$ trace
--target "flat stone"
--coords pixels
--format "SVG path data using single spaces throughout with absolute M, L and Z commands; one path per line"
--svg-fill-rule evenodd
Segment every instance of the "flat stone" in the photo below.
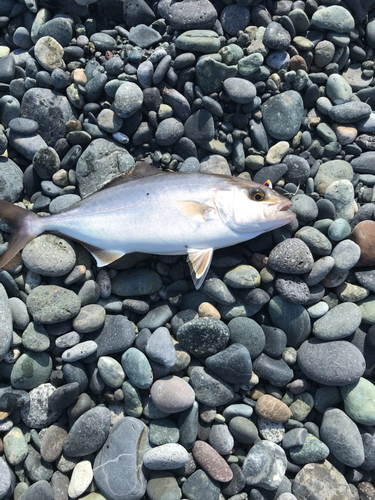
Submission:
M 247 348 L 240 344 L 235 343 L 215 355 L 206 358 L 205 363 L 206 367 L 208 368 L 228 383 L 248 383 L 252 375 L 252 364 L 250 354 Z
M 325 29 L 339 33 L 349 33 L 354 27 L 354 20 L 352 16 L 348 10 L 341 6 L 337 5 L 333 5 L 316 11 L 311 18 L 312 24 L 318 28 Z
M 132 347 L 122 354 L 121 362 L 125 373 L 131 383 L 140 389 L 145 389 L 151 387 L 153 380 L 153 375 L 151 367 L 149 362 L 147 358 L 144 353 L 137 349 Z
M 364 460 L 364 450 L 362 440 L 357 426 L 342 410 L 335 408 L 329 408 L 324 413 L 322 423 L 320 429 L 321 440 L 326 443 L 329 448 L 331 453 L 339 460 L 346 465 L 350 467 L 360 467 Z
M 204 471 L 199 469 L 189 476 L 182 486 L 182 491 L 185 496 L 190 500 L 200 500 L 201 496 L 201 492 L 204 491 L 205 497 L 206 500 L 219 500 L 220 488 L 217 482 L 209 477 Z
M 364 372 L 365 368 L 365 361 L 360 351 L 352 344 L 346 341 L 340 340 L 328 342 L 323 342 L 317 339 L 309 339 L 302 344 L 298 351 L 298 364 L 305 375 L 317 382 L 325 385 L 340 386 L 344 386 L 358 381 Z
M 45 36 L 40 38 L 35 45 L 35 57 L 41 66 L 46 70 L 51 72 L 55 69 L 61 67 L 63 62 L 64 49 L 55 39 L 49 36 Z
M 193 456 L 196 461 L 206 473 L 210 475 L 212 479 L 222 482 L 230 481 L 233 477 L 233 474 L 230 468 L 224 459 L 220 456 L 218 452 L 207 443 L 203 441 L 196 441 L 192 450 Z
M 11 380 L 12 386 L 16 389 L 30 390 L 35 388 L 42 384 L 48 382 L 52 369 L 52 361 L 50 357 L 47 353 L 41 352 L 42 353 L 29 351 L 20 356 L 14 365 L 11 374 Z
M 268 420 L 276 422 L 287 422 L 291 417 L 291 412 L 288 406 L 284 403 L 278 399 L 268 394 L 263 395 L 257 400 L 255 408 L 256 413 L 261 417 Z
M 360 308 L 355 304 L 350 302 L 341 304 L 328 311 L 325 315 L 320 318 L 314 323 L 312 333 L 318 338 L 324 340 L 335 340 L 344 338 L 354 333 L 362 321 L 362 316 Z
M 99 406 L 89 410 L 76 420 L 71 428 L 67 437 L 64 443 L 63 450 L 66 455 L 70 457 L 81 457 L 93 453 L 101 448 L 105 442 L 108 436 L 110 428 L 111 413 L 108 408 Z
M 344 401 L 345 409 L 345 413 L 357 423 L 371 426 L 375 420 L 374 415 L 375 387 L 373 383 L 366 379 L 361 377 L 358 382 L 341 387 L 340 390 Z
M 198 318 L 187 322 L 178 329 L 176 336 L 179 343 L 192 354 L 200 358 L 205 358 L 211 355 L 213 355 L 225 348 L 229 339 L 229 331 L 227 326 L 221 321 L 215 318 Z
M 81 197 L 84 197 L 95 192 L 105 184 L 119 175 L 130 171 L 134 164 L 134 160 L 124 148 L 114 141 L 107 139 L 99 138 L 93 140 L 88 146 L 78 160 L 76 167 L 77 180 Z
M 94 478 L 97 485 L 105 497 L 120 500 L 140 500 L 146 492 L 147 480 L 146 482 L 145 470 L 142 464 L 144 454 L 150 447 L 148 437 L 148 429 L 141 420 L 131 417 L 124 417 L 115 423 L 110 433 L 106 442 L 96 457 L 93 468 Z M 123 470 L 128 471 L 124 476 Z
M 217 52 L 220 48 L 220 41 L 217 33 L 213 31 L 207 30 L 187 30 L 176 39 L 176 48 L 189 52 L 194 52 L 213 53 Z
M 191 8 L 190 2 L 185 0 L 185 1 L 179 3 L 179 5 L 175 4 L 170 4 L 167 10 L 166 20 L 174 29 L 183 31 L 190 30 L 208 29 L 212 28 L 217 18 L 217 14 L 216 10 L 210 2 L 206 0 L 200 0 L 194 3 L 194 9 Z
M 70 272 L 74 267 L 76 260 L 76 256 L 73 244 L 63 238 L 50 234 L 44 234 L 34 239 L 26 245 L 22 253 L 22 259 L 27 268 L 32 271 L 43 276 L 62 276 Z
M 268 308 L 273 325 L 281 329 L 286 333 L 288 341 L 287 346 L 298 347 L 306 340 L 310 333 L 311 329 L 311 322 L 308 314 L 305 308 L 301 305 L 289 302 L 279 295 L 276 295 L 270 300 Z
M 323 497 L 327 500 L 352 500 L 353 496 L 350 488 L 345 478 L 329 461 L 326 460 L 322 463 L 306 464 L 297 474 L 293 483 L 293 493 L 303 498 L 308 498 L 312 500 L 319 500 Z
M 22 99 L 21 108 L 21 117 L 35 120 L 39 125 L 38 132 L 48 146 L 54 146 L 59 139 L 65 137 L 65 125 L 68 120 L 75 119 L 73 109 L 68 100 L 65 96 L 46 88 L 35 87 L 27 90 Z

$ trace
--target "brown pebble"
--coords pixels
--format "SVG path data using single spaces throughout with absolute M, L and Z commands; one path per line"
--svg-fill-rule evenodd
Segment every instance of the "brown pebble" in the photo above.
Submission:
M 210 475 L 214 479 L 221 482 L 229 482 L 233 477 L 233 473 L 229 466 L 222 456 L 212 447 L 207 443 L 198 440 L 195 443 L 192 450 L 193 457 L 206 473 Z
M 251 398 L 256 401 L 261 397 L 265 395 L 266 394 L 266 390 L 262 387 L 255 387 L 251 392 Z
M 198 312 L 199 317 L 210 317 L 219 319 L 222 317 L 221 316 L 218 310 L 211 304 L 207 302 L 204 302 L 199 305 Z
M 82 125 L 79 120 L 77 120 L 71 119 L 73 120 L 69 120 L 65 123 L 65 127 L 67 132 L 72 131 L 81 131 L 82 129 Z
M 74 83 L 75 83 L 84 87 L 87 83 L 87 77 L 83 68 L 78 68 L 73 71 L 72 75 Z
M 96 281 L 98 285 L 100 290 L 100 294 L 101 298 L 108 298 L 111 294 L 111 281 L 108 272 L 105 270 L 100 270 L 97 275 Z
M 288 71 L 292 70 L 297 71 L 301 69 L 307 72 L 308 70 L 307 65 L 305 60 L 302 56 L 296 55 L 290 59 L 288 66 Z
M 107 50 L 105 53 L 105 58 L 108 60 L 114 57 L 114 55 L 111 51 Z
M 56 423 L 47 428 L 47 429 L 43 436 L 41 443 L 40 453 L 43 459 L 47 462 L 51 463 L 58 459 L 62 452 L 63 447 L 66 437 L 68 433 L 66 429 L 60 424 Z
M 12 410 L 8 411 L 0 411 L 0 422 L 2 422 L 9 417 L 12 412 Z
M 289 420 L 292 414 L 289 408 L 286 404 L 274 397 L 270 395 L 266 394 L 258 399 L 255 408 L 256 413 L 261 417 L 268 420 L 276 422 L 285 422 Z
M 209 423 L 213 422 L 216 416 L 216 407 L 212 407 L 202 404 L 200 410 L 200 417 L 204 422 Z
M 351 239 L 357 244 L 358 244 L 361 250 L 361 254 L 360 258 L 355 267 L 371 266 L 375 265 L 375 222 L 370 220 L 366 220 L 361 222 L 355 227 L 350 236 Z

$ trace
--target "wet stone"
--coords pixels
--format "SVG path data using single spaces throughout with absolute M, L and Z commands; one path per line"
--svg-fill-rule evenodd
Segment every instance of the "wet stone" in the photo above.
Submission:
M 335 340 L 344 338 L 354 333 L 362 321 L 362 315 L 359 307 L 355 303 L 347 302 L 349 303 L 340 304 L 327 312 L 324 316 L 319 319 L 314 323 L 312 333 L 318 338 L 324 340 Z

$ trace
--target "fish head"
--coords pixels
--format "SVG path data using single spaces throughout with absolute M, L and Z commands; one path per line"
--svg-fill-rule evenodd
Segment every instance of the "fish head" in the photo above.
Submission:
M 292 202 L 266 185 L 262 185 L 257 183 L 240 178 L 232 178 L 218 183 L 216 187 L 214 198 L 214 203 L 221 219 L 228 227 L 237 232 L 242 233 L 263 233 L 280 227 L 290 222 L 296 218 L 295 214 L 288 209 L 292 206 Z

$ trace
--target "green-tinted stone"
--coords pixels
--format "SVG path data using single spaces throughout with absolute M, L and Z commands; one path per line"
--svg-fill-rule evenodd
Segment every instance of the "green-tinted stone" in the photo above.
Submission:
M 243 58 L 244 53 L 240 46 L 239 46 L 235 44 L 230 44 L 220 49 L 219 53 L 222 57 L 223 62 L 227 65 L 233 65 L 237 64 L 240 59 Z
M 290 456 L 294 463 L 299 464 L 305 464 L 319 462 L 324 459 L 328 457 L 330 451 L 328 447 L 321 441 L 315 437 L 311 434 L 308 434 L 307 438 L 303 446 L 298 446 L 294 447 L 289 450 Z
M 27 299 L 27 306 L 29 311 L 33 317 L 34 321 L 39 323 L 50 324 L 58 323 L 75 317 L 78 313 L 81 306 L 81 302 L 78 296 L 73 291 L 54 285 L 47 285 L 43 286 L 39 286 L 31 291 Z
M 254 73 L 259 69 L 263 62 L 264 58 L 260 53 L 254 53 L 242 58 L 238 62 L 238 71 L 240 75 L 246 77 Z
M 219 50 L 221 45 L 218 34 L 214 31 L 208 30 L 189 30 L 180 35 L 176 40 L 176 46 L 177 48 L 185 51 L 200 52 L 207 54 L 211 53 L 215 53 Z
M 252 289 L 258 287 L 260 284 L 260 276 L 257 270 L 253 267 L 249 265 L 241 265 L 227 272 L 224 277 L 224 282 L 225 284 L 234 288 L 241 288 Z
M 228 78 L 235 77 L 237 74 L 237 66 L 228 66 L 215 60 L 210 57 L 204 57 L 198 61 L 196 65 L 196 78 L 199 86 L 205 94 L 210 94 L 216 92 L 220 92 L 222 89 L 224 80 Z
M 308 415 L 314 407 L 314 399 L 312 395 L 307 392 L 302 393 L 296 396 L 293 402 L 289 407 L 292 413 L 292 418 L 298 421 L 304 421 Z
M 28 453 L 28 446 L 25 438 L 23 433 L 21 429 L 17 427 L 13 427 L 4 437 L 3 441 L 4 443 L 4 451 L 7 461 L 12 465 L 17 465 L 21 463 L 26 457 Z
M 359 305 L 362 315 L 362 319 L 363 323 L 372 325 L 375 324 L 375 299 L 373 295 L 359 302 L 358 303 L 358 307 Z
M 42 352 L 47 350 L 50 346 L 50 340 L 46 330 L 43 325 L 38 323 L 30 322 L 26 329 L 24 331 L 22 337 L 22 343 L 25 348 L 37 352 Z
M 126 415 L 138 418 L 140 417 L 143 411 L 142 401 L 140 393 L 138 388 L 134 386 L 131 382 L 125 381 L 122 385 L 122 390 L 124 394 L 124 408 Z
M 43 352 L 40 353 L 29 351 L 20 356 L 14 365 L 10 377 L 13 388 L 19 389 L 30 390 L 35 388 L 40 385 L 48 382 L 52 369 L 52 361 L 49 355 Z
M 161 419 L 155 419 L 151 421 L 150 428 L 150 433 L 149 435 L 150 443 L 155 446 L 160 446 L 164 444 L 171 443 L 178 443 L 179 439 L 179 430 L 177 426 L 171 419 L 167 418 Z
M 361 424 L 370 426 L 375 425 L 375 385 L 365 378 L 361 378 L 358 382 L 346 386 L 340 387 L 345 406 L 345 412 L 356 422 Z
M 149 295 L 156 293 L 162 286 L 162 282 L 159 274 L 150 269 L 141 268 L 122 271 L 112 280 L 112 292 L 117 295 L 124 297 L 129 297 Z
M 180 500 L 182 495 L 180 489 L 176 480 L 174 476 L 171 472 L 167 471 L 152 471 L 149 477 L 147 484 L 147 495 L 150 500 Z

